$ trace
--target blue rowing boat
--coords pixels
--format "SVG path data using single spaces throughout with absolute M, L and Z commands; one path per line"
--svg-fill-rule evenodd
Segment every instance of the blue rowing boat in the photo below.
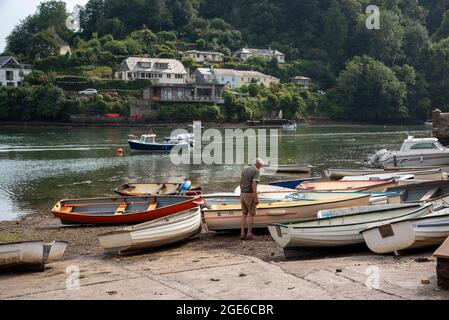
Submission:
M 311 178 L 305 178 L 289 180 L 276 181 L 276 182 L 269 183 L 269 185 L 279 187 L 294 189 L 299 185 L 305 182 L 316 182 L 321 180 L 321 177 L 315 177 Z

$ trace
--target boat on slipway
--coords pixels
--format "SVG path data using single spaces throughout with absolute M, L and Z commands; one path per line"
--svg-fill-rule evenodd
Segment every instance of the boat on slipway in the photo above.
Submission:
M 62 224 L 98 224 L 102 225 L 123 224 L 135 224 L 150 221 L 195 208 L 203 201 L 198 197 L 176 196 L 143 196 L 141 197 L 117 197 L 84 199 L 62 200 L 56 204 L 52 210 L 54 216 L 60 219 Z
M 442 180 L 440 181 L 431 181 L 413 184 L 391 187 L 386 190 L 388 192 L 397 192 L 400 194 L 402 202 L 406 203 L 417 202 L 428 202 L 437 200 L 449 196 L 449 180 Z
M 328 194 L 326 198 L 324 193 L 320 194 L 320 198 L 315 198 L 311 195 L 304 199 L 297 199 L 286 201 L 261 202 L 257 207 L 257 214 L 254 220 L 254 228 L 266 228 L 269 224 L 281 222 L 286 223 L 297 221 L 302 219 L 316 217 L 316 213 L 323 209 L 365 206 L 369 204 L 370 194 L 348 193 L 336 193 Z M 208 229 L 214 231 L 240 229 L 242 213 L 241 203 L 224 203 L 208 206 L 202 209 L 205 223 Z
M 431 166 L 427 167 L 412 167 L 394 168 L 372 169 L 363 168 L 357 169 L 329 169 L 325 170 L 325 176 L 333 180 L 339 180 L 345 178 L 349 180 L 351 176 L 362 176 L 375 177 L 380 176 L 386 174 L 415 175 L 415 179 L 426 180 L 430 180 L 427 175 L 430 174 L 440 173 L 449 168 L 443 167 L 434 167 Z
M 277 181 L 269 183 L 269 185 L 279 187 L 285 188 L 294 189 L 301 184 L 305 182 L 316 182 L 321 180 L 321 177 L 313 177 L 311 178 L 305 178 L 299 179 L 285 180 Z
M 61 241 L 54 241 L 51 243 L 45 243 L 42 241 L 25 241 L 27 242 L 7 243 L 0 244 L 0 272 L 21 271 L 37 271 L 41 272 L 45 270 L 45 264 L 57 261 L 62 259 L 64 253 L 68 243 Z
M 123 196 L 131 196 L 154 195 L 182 195 L 193 196 L 201 194 L 201 187 L 197 186 L 192 186 L 190 181 L 186 181 L 183 183 L 129 183 L 122 185 L 115 189 L 116 193 Z
M 326 182 L 328 181 L 312 182 L 305 182 L 301 184 L 297 187 L 297 190 L 304 191 L 342 191 L 351 192 L 349 191 L 358 192 L 364 191 L 375 192 L 382 192 L 389 188 L 398 184 L 393 180 L 360 180 L 358 181 L 334 181 Z
M 269 225 L 269 230 L 272 237 L 282 248 L 287 249 L 316 248 L 325 247 L 341 247 L 362 244 L 364 243 L 364 238 L 360 232 L 375 224 L 382 222 L 394 222 L 422 216 L 431 212 L 431 204 L 422 205 L 418 204 L 395 204 L 397 205 L 361 206 L 357 208 L 334 210 L 329 209 L 326 213 L 318 214 L 324 218 L 316 218 L 288 224 L 277 223 Z
M 397 254 L 401 251 L 406 250 L 435 246 L 440 245 L 446 240 L 449 235 L 449 209 L 445 208 L 422 217 L 391 223 L 384 223 L 362 231 L 362 234 L 367 245 L 373 252 L 381 254 L 389 253 L 393 252 Z
M 148 222 L 130 227 L 99 235 L 98 237 L 100 244 L 106 251 L 113 252 L 117 252 L 121 255 L 134 253 L 172 244 L 179 242 L 185 241 L 201 233 L 202 227 L 202 216 L 200 206 L 191 210 L 175 214 Z

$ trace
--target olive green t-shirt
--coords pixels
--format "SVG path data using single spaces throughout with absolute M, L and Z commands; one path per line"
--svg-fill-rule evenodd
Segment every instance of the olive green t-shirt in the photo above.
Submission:
M 247 167 L 243 170 L 242 175 L 242 185 L 241 192 L 244 193 L 253 193 L 253 190 L 252 185 L 253 181 L 257 181 L 259 183 L 260 178 L 260 174 L 259 170 L 254 166 L 250 166 L 252 167 Z

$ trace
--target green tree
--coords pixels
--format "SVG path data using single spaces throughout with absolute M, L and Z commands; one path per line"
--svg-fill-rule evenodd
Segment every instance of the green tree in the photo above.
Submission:
M 338 78 L 333 94 L 337 104 L 340 104 L 344 109 L 342 116 L 347 119 L 365 121 L 400 120 L 408 117 L 408 110 L 404 104 L 406 97 L 406 85 L 398 79 L 393 71 L 381 62 L 368 56 L 359 56 L 353 58 L 347 65 Z

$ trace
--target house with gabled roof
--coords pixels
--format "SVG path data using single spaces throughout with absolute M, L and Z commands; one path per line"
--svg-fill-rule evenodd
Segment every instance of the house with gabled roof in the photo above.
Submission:
M 151 81 L 156 84 L 184 84 L 189 80 L 189 75 L 184 66 L 180 61 L 173 59 L 138 57 L 129 57 L 122 62 L 115 74 L 115 78 L 121 80 L 126 80 L 128 81 L 138 79 L 146 79 Z
M 31 73 L 32 70 L 30 68 L 26 67 L 17 61 L 14 57 L 8 56 L 0 56 L 0 86 L 11 86 L 15 87 L 20 86 L 25 76 Z
M 277 50 L 272 50 L 271 48 L 267 49 L 245 48 L 243 48 L 233 53 L 233 58 L 238 58 L 243 61 L 245 61 L 250 58 L 253 57 L 257 56 L 265 58 L 270 59 L 276 58 L 280 64 L 284 64 L 286 62 L 285 55 L 285 54 Z

